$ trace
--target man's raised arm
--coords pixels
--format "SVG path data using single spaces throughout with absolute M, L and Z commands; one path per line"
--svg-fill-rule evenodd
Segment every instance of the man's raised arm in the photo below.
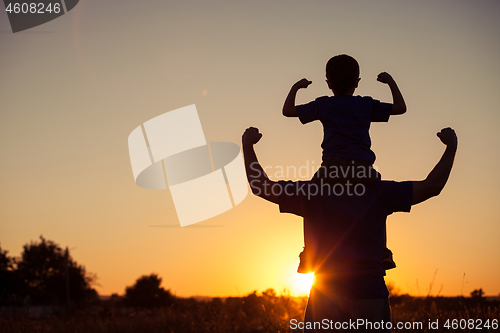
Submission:
M 446 146 L 445 152 L 435 167 L 423 181 L 413 181 L 413 194 L 412 205 L 414 205 L 424 201 L 432 197 L 440 194 L 446 183 L 450 174 L 457 148 L 457 137 L 453 129 L 449 128 L 446 128 L 441 130 L 437 135 Z
M 243 133 L 242 140 L 243 152 L 247 177 L 249 183 L 253 193 L 254 194 L 274 203 L 278 204 L 278 196 L 273 193 L 273 186 L 279 186 L 276 182 L 269 180 L 258 160 L 253 147 L 260 139 L 262 135 L 257 128 L 250 127 Z

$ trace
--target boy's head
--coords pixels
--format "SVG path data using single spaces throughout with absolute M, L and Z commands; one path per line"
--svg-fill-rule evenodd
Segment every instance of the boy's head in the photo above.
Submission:
M 329 88 L 333 90 L 334 94 L 343 95 L 352 95 L 357 87 L 360 79 L 359 76 L 359 64 L 355 59 L 347 55 L 343 54 L 332 57 L 328 62 L 326 66 L 326 75 Z

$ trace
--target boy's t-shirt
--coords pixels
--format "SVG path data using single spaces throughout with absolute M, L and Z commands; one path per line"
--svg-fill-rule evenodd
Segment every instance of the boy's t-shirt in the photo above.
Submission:
M 375 159 L 375 153 L 370 149 L 371 143 L 369 134 L 369 130 L 371 122 L 388 122 L 392 108 L 392 104 L 388 103 L 384 103 L 367 96 L 323 96 L 307 104 L 297 106 L 296 108 L 299 119 L 304 124 L 317 120 L 322 122 L 324 129 L 324 138 L 321 146 L 323 149 L 323 156 L 333 156 L 351 160 L 364 160 L 374 163 Z

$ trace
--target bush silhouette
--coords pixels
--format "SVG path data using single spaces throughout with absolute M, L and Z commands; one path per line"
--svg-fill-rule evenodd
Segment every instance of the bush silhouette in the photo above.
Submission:
M 152 275 L 139 277 L 133 286 L 126 288 L 125 300 L 128 305 L 139 308 L 153 308 L 171 305 L 174 297 L 171 295 L 170 291 L 160 287 L 162 280 L 157 274 L 150 274 Z
M 478 289 L 477 289 L 471 292 L 471 298 L 476 299 L 481 299 L 485 293 L 484 292 L 482 289 L 482 288 Z

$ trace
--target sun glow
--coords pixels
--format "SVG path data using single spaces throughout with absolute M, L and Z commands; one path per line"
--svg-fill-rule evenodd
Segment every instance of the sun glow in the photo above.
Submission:
M 295 289 L 296 290 L 298 294 L 309 294 L 309 292 L 314 280 L 314 273 L 304 274 L 295 273 L 295 277 L 294 281 Z

